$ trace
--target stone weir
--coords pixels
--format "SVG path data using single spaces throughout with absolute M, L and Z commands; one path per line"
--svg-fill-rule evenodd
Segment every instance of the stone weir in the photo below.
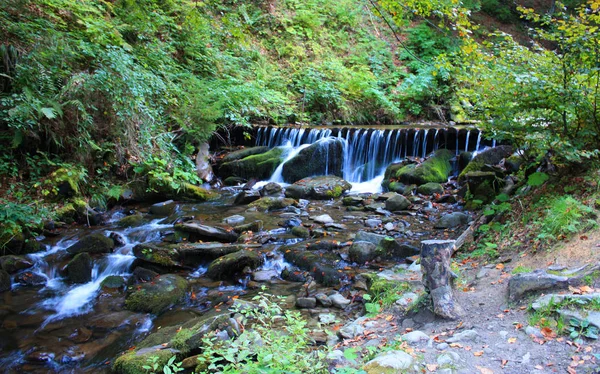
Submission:
M 376 128 L 362 127 L 303 127 L 293 126 L 285 127 L 257 126 L 253 132 L 254 146 L 285 147 L 295 150 L 307 147 L 307 145 L 320 144 L 326 149 L 332 149 L 332 140 L 336 140 L 341 145 L 342 153 L 341 167 L 343 178 L 352 183 L 359 183 L 371 180 L 382 174 L 385 169 L 389 164 L 408 157 L 417 157 L 422 158 L 439 149 L 448 149 L 454 151 L 457 155 L 462 152 L 478 152 L 489 146 L 495 146 L 495 141 L 485 139 L 481 131 L 475 128 L 441 127 L 432 126 L 424 127 L 380 127 Z M 328 154 L 340 153 L 329 151 Z

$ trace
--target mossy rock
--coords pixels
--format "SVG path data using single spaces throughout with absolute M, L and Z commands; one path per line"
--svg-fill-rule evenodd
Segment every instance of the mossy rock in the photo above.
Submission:
M 249 156 L 265 153 L 269 151 L 269 147 L 265 146 L 259 146 L 255 147 L 249 147 L 245 148 L 235 151 L 229 153 L 223 157 L 222 162 L 225 163 L 243 159 Z
M 125 303 L 126 309 L 138 312 L 152 313 L 157 315 L 163 312 L 172 305 L 182 300 L 185 296 L 187 285 L 187 281 L 178 275 L 168 274 L 157 277 L 152 282 L 139 284 L 135 286 L 130 286 L 128 292 Z
M 464 175 L 463 177 L 467 184 L 468 188 L 473 200 L 481 200 L 484 204 L 492 201 L 500 190 L 503 184 L 502 180 L 498 179 L 495 172 L 473 171 Z
M 247 250 L 241 250 L 218 258 L 211 262 L 207 270 L 206 275 L 207 277 L 218 280 L 231 278 L 246 268 L 255 269 L 263 263 L 263 258 L 259 253 Z
M 317 142 L 301 150 L 296 156 L 289 160 L 283 165 L 282 172 L 282 177 L 285 182 L 289 183 L 293 183 L 304 178 L 326 174 L 331 175 L 342 176 L 343 156 L 344 147 L 341 139 L 333 138 L 329 138 Z
M 147 243 L 137 244 L 133 249 L 134 256 L 142 261 L 170 268 L 179 266 L 178 260 L 180 255 L 176 249 L 160 247 L 156 245 Z
M 352 245 L 349 249 L 348 255 L 350 260 L 358 264 L 364 264 L 376 258 L 380 253 L 378 253 L 378 247 L 374 244 L 370 242 L 364 241 L 354 241 Z
M 87 252 L 83 252 L 78 254 L 66 265 L 65 269 L 65 273 L 68 280 L 73 283 L 86 283 L 92 280 L 92 258 Z
M 353 185 L 341 178 L 336 176 L 329 175 L 327 176 L 320 176 L 304 178 L 287 187 L 285 192 L 285 196 L 298 199 L 301 198 L 310 198 L 324 200 L 341 197 L 340 196 L 345 192 L 351 189 Z
M 75 198 L 70 202 L 65 204 L 61 207 L 56 210 L 56 218 L 60 221 L 70 224 L 76 222 L 80 222 L 82 217 L 86 217 L 86 214 L 88 209 L 87 202 L 79 198 Z
M 218 258 L 247 248 L 245 245 L 239 244 L 232 244 L 230 245 L 218 243 L 186 243 L 177 245 L 177 251 L 179 252 L 182 263 L 188 266 L 194 266 L 214 260 Z
M 295 236 L 301 238 L 309 238 L 310 236 L 310 231 L 308 228 L 301 226 L 296 226 L 291 228 L 291 233 Z
M 183 183 L 182 188 L 173 195 L 174 198 L 185 200 L 203 201 L 207 201 L 216 199 L 220 196 L 218 192 L 188 183 Z
M 147 374 L 148 370 L 142 368 L 149 365 L 149 361 L 153 360 L 156 356 L 156 362 L 161 369 L 167 362 L 170 358 L 177 353 L 171 349 L 162 349 L 156 348 L 152 349 L 148 348 L 149 349 L 144 349 L 134 352 L 128 352 L 116 359 L 112 367 L 112 372 L 118 374 Z
M 414 184 L 421 185 L 432 182 L 438 183 L 442 183 L 446 182 L 452 170 L 452 166 L 450 160 L 455 157 L 451 151 L 444 149 L 437 151 L 429 158 L 420 164 L 413 164 L 404 166 L 396 172 L 395 179 L 405 184 Z
M 13 274 L 21 270 L 33 267 L 33 263 L 26 258 L 14 255 L 6 255 L 1 257 L 0 258 L 0 268 L 4 270 L 10 274 Z
M 398 183 L 394 181 L 396 173 L 402 168 L 411 162 L 407 160 L 402 162 L 394 163 L 388 165 L 384 173 L 384 178 L 382 182 L 382 186 L 384 190 L 387 190 L 401 193 L 404 191 L 398 191 L 391 188 L 391 183 Z
M 459 181 L 463 181 L 468 173 L 478 171 L 482 171 L 485 165 L 496 165 L 500 163 L 503 159 L 512 155 L 513 151 L 512 146 L 504 145 L 491 148 L 486 150 L 476 155 L 466 167 L 462 171 L 459 176 Z
M 71 254 L 76 254 L 84 252 L 95 254 L 110 253 L 113 249 L 115 245 L 113 240 L 107 237 L 100 233 L 94 233 L 96 234 L 91 234 L 81 239 L 76 243 L 66 249 L 67 252 Z
M 297 205 L 297 201 L 291 198 L 271 197 L 263 197 L 249 204 L 249 207 L 254 207 L 260 211 L 271 211 L 276 210 L 283 209 L 289 206 Z
M 0 292 L 2 292 L 7 291 L 11 289 L 11 278 L 9 274 L 4 270 L 0 269 Z
M 417 188 L 417 193 L 424 195 L 430 196 L 436 194 L 442 194 L 444 193 L 444 189 L 441 184 L 437 183 L 427 183 L 422 185 Z
M 317 252 L 308 251 L 303 248 L 293 247 L 282 247 L 285 260 L 310 273 L 316 281 L 326 286 L 338 286 L 346 281 L 346 274 L 337 270 L 334 264 L 335 260 L 333 258 L 328 260 L 326 256 L 322 256 Z
M 245 184 L 247 181 L 247 179 L 239 177 L 233 176 L 229 176 L 231 177 L 228 177 L 223 180 L 223 184 L 226 186 L 236 186 Z
M 113 275 L 107 277 L 102 281 L 100 285 L 102 289 L 115 290 L 123 289 L 126 285 L 125 279 L 121 276 Z
M 277 167 L 283 160 L 283 149 L 278 147 L 270 150 L 264 153 L 250 155 L 244 158 L 221 164 L 219 172 L 222 176 L 235 176 L 247 179 L 257 179 L 261 180 L 268 179 L 273 173 Z
M 143 221 L 143 215 L 139 213 L 128 216 L 127 216 L 121 219 L 117 222 L 117 226 L 123 228 L 132 227 L 136 227 L 141 225 Z
M 59 168 L 51 174 L 49 178 L 56 187 L 59 195 L 66 197 L 71 197 L 80 193 L 79 184 L 84 174 L 65 168 Z

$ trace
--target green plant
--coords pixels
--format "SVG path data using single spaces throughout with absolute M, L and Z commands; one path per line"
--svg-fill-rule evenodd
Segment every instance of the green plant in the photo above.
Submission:
M 570 319 L 568 328 L 569 336 L 572 339 L 577 343 L 582 343 L 583 341 L 582 337 L 586 337 L 588 338 L 597 340 L 599 331 L 597 327 L 589 324 L 591 323 L 587 320 Z
M 544 216 L 540 223 L 540 233 L 537 239 L 555 239 L 564 236 L 572 235 L 581 231 L 587 228 L 596 227 L 598 223 L 592 218 L 594 215 L 594 210 L 570 196 L 566 195 L 553 198 L 544 203 L 549 207 L 545 211 Z
M 498 244 L 494 243 L 486 242 L 478 242 L 476 249 L 469 253 L 469 256 L 474 258 L 483 257 L 496 258 L 499 256 L 498 251 Z
M 327 366 L 324 359 L 326 351 L 318 349 L 311 349 L 310 344 L 309 331 L 304 320 L 298 312 L 284 309 L 275 302 L 279 299 L 261 292 L 252 299 L 257 304 L 256 308 L 241 309 L 237 311 L 243 315 L 242 324 L 245 328 L 243 332 L 232 341 L 221 342 L 214 335 L 208 336 L 203 339 L 204 354 L 198 360 L 207 366 L 205 373 L 217 370 L 223 373 L 235 373 L 244 372 L 249 373 L 276 372 L 285 371 L 291 373 L 327 373 Z
M 533 269 L 531 268 L 520 265 L 518 265 L 513 269 L 511 273 L 514 274 L 529 273 L 533 271 Z
M 172 356 L 162 368 L 162 371 L 159 364 L 159 357 L 153 356 L 147 359 L 148 364 L 141 367 L 149 373 L 156 374 L 160 372 L 164 374 L 170 374 L 179 372 L 185 369 L 181 367 L 182 363 L 180 362 L 175 362 L 177 356 Z

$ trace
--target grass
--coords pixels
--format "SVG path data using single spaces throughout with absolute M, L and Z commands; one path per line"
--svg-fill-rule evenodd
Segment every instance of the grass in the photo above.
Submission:
M 533 269 L 529 267 L 521 266 L 523 265 L 519 265 L 513 269 L 511 273 L 514 274 L 529 273 L 533 271 Z

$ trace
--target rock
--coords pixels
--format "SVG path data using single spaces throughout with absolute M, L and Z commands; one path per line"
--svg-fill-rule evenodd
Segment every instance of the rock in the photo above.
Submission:
M 120 248 L 126 245 L 128 243 L 127 242 L 124 236 L 119 233 L 115 232 L 111 232 L 109 235 L 109 238 L 114 241 L 115 247 L 116 248 Z
M 382 220 L 378 219 L 369 219 L 365 220 L 365 226 L 371 228 L 376 228 L 382 224 Z
M 196 156 L 196 171 L 198 176 L 205 182 L 210 183 L 214 179 L 214 175 L 212 167 L 210 160 L 209 145 L 208 143 L 203 143 L 199 146 L 199 150 Z
M 236 197 L 234 203 L 234 205 L 246 205 L 258 200 L 262 197 L 259 191 L 255 190 L 242 190 Z
M 65 273 L 68 280 L 73 283 L 86 283 L 92 280 L 92 258 L 88 253 L 84 252 L 78 254 L 66 265 L 65 269 Z
M 257 210 L 262 211 L 270 211 L 282 209 L 286 208 L 295 204 L 298 204 L 296 200 L 290 198 L 272 197 L 263 197 L 256 201 L 253 202 L 248 206 L 257 208 Z
M 250 180 L 251 179 L 266 180 L 271 176 L 277 167 L 283 160 L 283 149 L 279 147 L 276 147 L 265 152 L 252 154 L 246 156 L 240 159 L 225 161 L 219 166 L 219 174 L 222 176 L 236 176 Z M 262 148 L 258 150 L 265 150 Z
M 400 169 L 409 164 L 414 162 L 408 159 L 406 159 L 398 163 L 393 163 L 387 166 L 384 174 L 384 178 L 382 182 L 382 187 L 384 191 L 388 190 L 394 192 L 400 193 L 404 193 L 405 185 L 396 181 L 396 174 Z
M 322 313 L 318 315 L 319 322 L 326 325 L 330 324 L 335 323 L 336 320 L 336 316 L 334 314 L 328 313 Z
M 354 241 L 348 252 L 350 261 L 361 264 L 371 261 L 376 258 L 378 254 L 376 245 L 372 243 L 364 241 Z
M 126 309 L 138 312 L 158 314 L 162 313 L 172 305 L 182 300 L 185 296 L 187 285 L 187 281 L 179 276 L 171 274 L 158 276 L 152 282 L 139 284 L 135 287 L 129 287 L 128 293 L 126 298 L 125 305 Z
M 283 190 L 283 188 L 278 184 L 273 182 L 269 182 L 260 189 L 260 195 L 264 197 L 265 196 L 276 196 L 274 197 L 280 196 Z
M 360 317 L 354 321 L 350 322 L 343 326 L 338 330 L 338 334 L 345 339 L 352 339 L 357 336 L 362 335 L 365 330 L 364 325 L 368 317 Z
M 32 262 L 22 257 L 13 255 L 6 255 L 1 257 L 0 258 L 0 268 L 10 274 L 13 274 L 21 270 L 29 268 L 33 266 Z
M 480 199 L 485 203 L 492 201 L 499 192 L 504 183 L 504 182 L 498 180 L 496 172 L 490 171 L 474 171 L 464 174 L 463 178 L 466 182 L 469 192 L 472 196 L 472 200 Z
M 398 211 L 405 210 L 411 205 L 410 201 L 403 196 L 398 194 L 397 194 L 385 201 L 385 209 L 392 212 Z
M 332 306 L 332 302 L 326 294 L 322 293 L 317 293 L 315 296 L 316 300 L 324 307 L 328 307 Z
M 223 184 L 226 186 L 237 186 L 245 184 L 248 181 L 244 178 L 233 176 L 229 176 L 231 177 L 228 177 L 223 180 Z
M 310 236 L 310 231 L 309 229 L 302 226 L 296 226 L 291 229 L 291 233 L 295 236 L 301 238 L 309 238 Z
M 305 273 L 304 273 L 300 271 L 292 271 L 287 267 L 282 271 L 281 276 L 281 278 L 288 281 L 293 282 L 298 282 L 302 283 L 306 282 L 306 278 Z
M 525 333 L 529 336 L 535 338 L 543 339 L 545 337 L 544 336 L 541 332 L 541 330 L 533 326 L 527 326 L 525 329 Z
M 454 356 L 457 355 L 455 352 L 449 351 L 451 352 L 444 353 L 438 356 L 437 360 L 436 361 L 438 365 L 442 366 L 451 365 L 455 363 L 455 362 L 459 360 L 459 357 Z
M 179 352 L 171 348 L 156 347 L 154 348 L 141 349 L 136 352 L 128 352 L 116 358 L 112 367 L 112 372 L 116 374 L 136 374 L 145 372 L 144 366 L 148 366 L 148 362 L 153 362 L 161 368 L 166 365 L 169 359 Z
M 412 331 L 410 332 L 402 335 L 401 338 L 404 341 L 406 341 L 410 343 L 416 343 L 422 341 L 426 341 L 430 339 L 428 335 L 421 331 Z
M 338 272 L 337 268 L 329 263 L 326 262 L 324 257 L 306 250 L 292 247 L 288 249 L 285 247 L 280 248 L 284 254 L 285 260 L 309 272 L 314 278 L 318 282 L 326 286 L 336 286 L 346 279 L 346 275 L 342 272 Z
M 244 268 L 248 267 L 251 269 L 255 269 L 263 263 L 263 259 L 260 254 L 247 250 L 242 250 L 228 254 L 211 262 L 206 273 L 206 276 L 213 279 L 225 279 L 230 278 L 236 274 L 241 272 Z
M 162 202 L 158 203 L 152 205 L 149 210 L 151 214 L 159 216 L 168 216 L 172 214 L 175 210 L 177 208 L 177 204 L 172 200 Z
M 141 267 L 136 267 L 133 272 L 133 276 L 135 283 L 138 283 L 149 282 L 159 276 L 159 274 L 158 273 L 148 269 Z
M 221 221 L 225 223 L 233 226 L 242 224 L 245 220 L 245 217 L 244 217 L 240 215 L 234 215 L 225 218 Z
M 233 230 L 230 231 L 220 227 L 207 226 L 195 221 L 189 221 L 184 223 L 175 225 L 175 229 L 185 232 L 190 234 L 190 241 L 194 242 L 198 240 L 203 240 L 210 241 L 214 240 L 227 243 L 235 242 L 238 238 L 239 235 Z
M 482 168 L 486 165 L 494 165 L 498 164 L 505 158 L 510 156 L 513 152 L 512 146 L 506 145 L 503 145 L 492 148 L 490 148 L 482 152 L 477 154 L 469 163 L 465 169 L 460 173 L 459 177 L 459 181 L 464 180 L 466 174 L 477 171 L 482 171 Z
M 100 233 L 95 233 L 84 237 L 74 244 L 66 249 L 67 252 L 71 254 L 76 254 L 86 252 L 91 254 L 95 254 L 110 253 L 114 247 L 114 243 L 112 239 L 109 238 Z
M 317 175 L 335 175 L 341 177 L 342 173 L 343 155 L 344 149 L 343 140 L 336 138 L 330 137 L 318 141 L 300 151 L 296 156 L 289 160 L 283 165 L 282 174 L 283 180 L 288 183 L 293 183 L 304 178 Z
M 0 272 L 0 292 L 2 292 L 7 291 L 11 289 L 11 278 L 9 274 L 5 270 L 1 269 Z
M 372 243 L 376 245 L 378 245 L 387 237 L 384 235 L 382 235 L 369 232 L 360 230 L 362 231 L 358 231 L 354 239 L 355 243 L 357 241 L 364 241 Z
M 413 358 L 408 354 L 399 350 L 395 350 L 393 351 L 389 351 L 381 354 L 365 364 L 362 368 L 368 374 L 385 374 L 400 373 L 410 369 L 413 363 Z
M 300 297 L 296 299 L 296 306 L 299 308 L 309 309 L 317 307 L 316 306 L 316 298 L 312 297 Z
M 524 296 L 529 293 L 549 290 L 552 289 L 564 289 L 568 287 L 569 278 L 564 276 L 560 276 L 549 274 L 542 270 L 537 270 L 530 273 L 522 273 L 514 275 L 509 279 L 508 288 L 508 293 L 510 301 L 518 301 Z
M 422 163 L 417 165 L 415 164 L 406 165 L 396 171 L 395 178 L 402 183 L 407 184 L 411 184 L 422 185 L 430 182 L 439 183 L 445 183 L 447 180 L 452 170 L 452 166 L 450 160 L 455 156 L 450 150 L 442 149 L 437 151 L 429 158 Z
M 342 202 L 344 206 L 359 206 L 363 204 L 364 199 L 359 196 L 353 195 L 351 196 L 347 196 L 342 199 Z
M 324 224 L 333 223 L 334 221 L 328 214 L 324 214 L 311 218 L 317 223 Z
M 100 285 L 102 289 L 109 290 L 114 290 L 123 289 L 126 285 L 125 280 L 122 276 L 112 275 L 107 277 L 102 281 Z M 140 268 L 136 268 L 136 270 L 138 269 Z
M 347 299 L 342 295 L 338 293 L 334 293 L 328 297 L 334 307 L 336 307 L 340 309 L 343 309 L 351 303 L 351 300 Z
M 441 351 L 445 350 L 449 348 L 449 344 L 447 343 L 441 343 L 436 346 L 436 349 Z
M 470 341 L 474 341 L 478 338 L 479 334 L 474 330 L 466 330 L 455 334 L 450 338 L 446 340 L 446 342 L 451 343 L 463 342 Z
M 249 156 L 260 154 L 264 153 L 269 151 L 269 147 L 265 146 L 259 146 L 255 147 L 248 147 L 235 151 L 229 153 L 223 157 L 222 162 L 225 163 L 243 159 Z
M 267 282 L 271 280 L 271 279 L 278 278 L 279 273 L 275 270 L 264 270 L 260 271 L 257 271 L 253 273 L 252 274 L 252 279 L 257 282 Z
M 14 277 L 14 281 L 19 284 L 23 286 L 35 287 L 40 286 L 45 286 L 47 279 L 43 276 L 39 274 L 30 272 L 21 272 Z
M 177 250 L 162 247 L 149 243 L 137 244 L 133 249 L 133 253 L 135 257 L 145 262 L 158 265 L 169 268 L 180 266 L 178 261 L 179 257 Z
M 339 197 L 345 192 L 351 189 L 352 185 L 348 182 L 339 177 L 330 175 L 331 176 L 324 176 L 310 177 L 299 180 L 286 188 L 285 195 L 292 198 L 311 198 L 319 200 L 326 200 Z
M 143 215 L 138 213 L 136 214 L 130 215 L 125 217 L 121 219 L 117 222 L 117 226 L 123 228 L 140 226 L 142 224 L 143 220 Z
M 444 188 L 438 183 L 430 183 L 432 182 L 421 185 L 417 189 L 417 193 L 423 195 L 432 196 L 430 195 L 440 194 L 440 195 L 444 193 Z
M 419 300 L 419 295 L 415 293 L 411 292 L 408 292 L 403 294 L 401 298 L 396 301 L 395 304 L 399 306 L 403 311 L 407 311 L 417 304 Z
M 441 217 L 439 221 L 434 225 L 434 228 L 441 229 L 453 228 L 465 224 L 467 224 L 469 220 L 469 216 L 467 214 L 460 212 L 454 212 L 445 215 Z

